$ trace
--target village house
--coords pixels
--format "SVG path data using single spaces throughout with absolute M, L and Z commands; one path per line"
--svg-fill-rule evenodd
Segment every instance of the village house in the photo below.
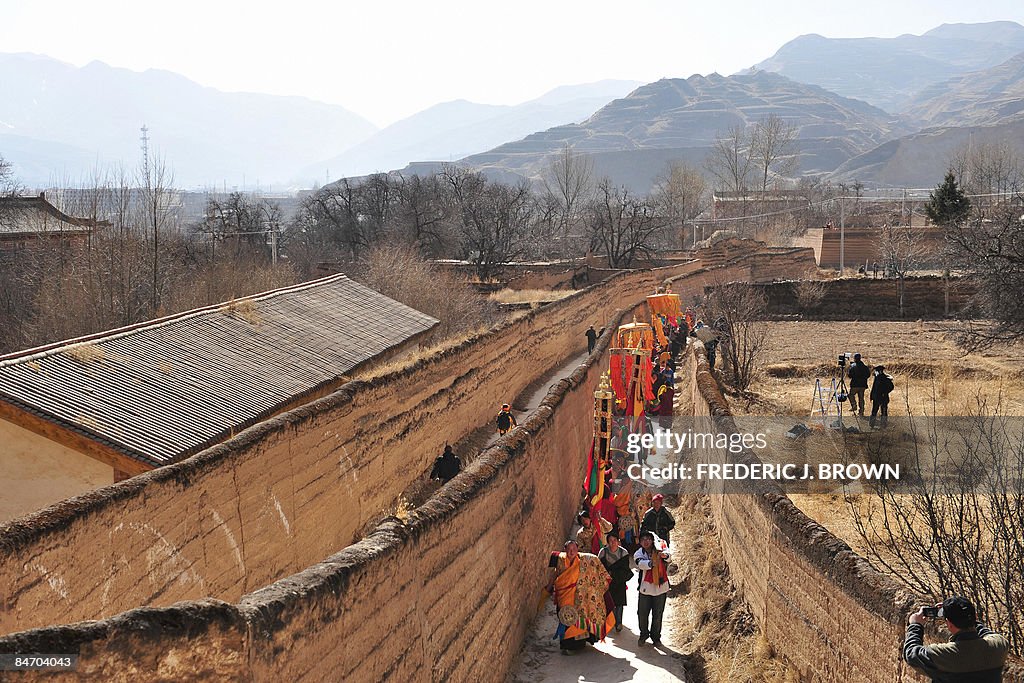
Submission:
M 339 275 L 102 333 L 0 356 L 0 474 L 8 487 L 0 506 L 0 522 L 64 499 L 185 458 L 225 440 L 257 422 L 335 391 L 353 372 L 402 353 L 421 342 L 439 321 Z
M 61 211 L 47 200 L 43 192 L 37 196 L 27 197 L 18 196 L 10 197 L 0 197 L 0 252 L 14 252 L 37 245 L 58 242 L 72 246 L 85 246 L 95 230 L 111 226 L 108 222 L 70 216 Z

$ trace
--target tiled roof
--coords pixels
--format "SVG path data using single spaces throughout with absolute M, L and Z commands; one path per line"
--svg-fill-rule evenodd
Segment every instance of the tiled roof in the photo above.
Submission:
M 149 465 L 161 465 L 215 444 L 299 398 L 338 379 L 357 365 L 435 326 L 438 321 L 340 275 L 335 276 L 137 325 L 0 357 L 0 399 L 100 442 Z
M 40 195 L 33 197 L 0 197 L 0 235 L 8 234 L 40 233 L 61 231 L 88 232 L 97 227 L 109 226 L 108 222 L 75 217 L 65 214 Z

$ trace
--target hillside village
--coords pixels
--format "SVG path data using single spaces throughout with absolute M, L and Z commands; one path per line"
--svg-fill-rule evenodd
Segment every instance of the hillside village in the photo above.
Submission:
M 0 81 L 12 84 L 0 107 L 0 468 L 9 489 L 0 499 L 0 680 L 536 681 L 827 682 L 925 681 L 903 648 L 912 636 L 934 644 L 949 636 L 940 618 L 915 631 L 914 611 L 954 595 L 967 596 L 1005 643 L 994 680 L 1024 680 L 1024 574 L 1020 359 L 1024 334 L 1024 25 L 1005 22 L 944 25 L 896 38 L 796 37 L 771 57 L 737 73 L 565 86 L 519 105 L 441 104 L 380 129 L 347 109 L 304 99 L 217 91 L 168 72 L 136 72 L 95 63 L 79 68 L 39 55 L 0 55 Z M 110 124 L 103 88 L 127 89 L 138 111 L 173 94 L 185 114 L 146 120 L 129 146 Z M 800 481 L 690 477 L 686 472 L 769 471 L 776 464 L 842 475 Z M 198 114 L 240 109 L 255 113 L 229 133 L 202 125 Z M 633 446 L 661 432 L 726 436 L 725 442 Z M 95 103 L 74 127 L 63 127 L 50 105 L 72 98 Z M 229 188 L 195 182 L 242 167 L 262 180 Z M 879 462 L 903 468 L 903 480 L 861 480 L 855 473 Z M 150 143 L 180 144 L 183 183 Z M 45 655 L 49 664 L 7 666 L 3 656 Z M 86 166 L 138 153 L 139 168 Z M 253 138 L 275 139 L 276 157 L 252 151 Z M 629 570 L 619 594 L 609 553 Z M 55 157 L 83 177 L 54 179 Z M 741 439 L 764 434 L 764 449 Z

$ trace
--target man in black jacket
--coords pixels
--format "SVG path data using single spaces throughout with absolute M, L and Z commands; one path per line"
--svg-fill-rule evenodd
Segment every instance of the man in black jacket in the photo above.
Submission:
M 437 458 L 430 474 L 430 479 L 436 479 L 440 481 L 442 485 L 454 478 L 461 471 L 461 461 L 459 457 L 454 454 L 452 446 L 446 444 L 443 454 Z
M 869 423 L 871 427 L 875 426 L 876 415 L 881 412 L 880 426 L 884 428 L 887 424 L 888 412 L 889 394 L 894 390 L 894 383 L 892 377 L 884 372 L 884 367 L 880 365 L 874 368 L 874 379 L 869 397 L 872 401 L 872 409 Z
M 588 350 L 588 354 L 592 354 L 596 346 L 596 342 L 598 337 L 598 334 L 592 325 L 587 329 L 585 335 L 587 338 Z
M 938 683 L 1000 683 L 1009 647 L 1007 639 L 978 622 L 974 606 L 966 597 L 947 598 L 939 607 L 938 617 L 944 619 L 951 636 L 948 642 L 925 646 L 923 642 L 924 625 L 928 618 L 924 613 L 925 607 L 910 615 L 904 645 L 904 660 L 911 666 Z
M 652 498 L 652 507 L 646 511 L 641 522 L 641 531 L 651 531 L 668 544 L 670 543 L 670 531 L 675 527 L 675 521 L 668 509 L 664 507 L 663 502 L 664 498 L 662 494 L 655 494 Z
M 851 415 L 854 411 L 860 416 L 864 416 L 865 412 L 865 395 L 868 385 L 868 380 L 871 375 L 871 370 L 861 359 L 861 355 L 858 353 L 853 356 L 853 361 L 850 365 L 847 374 L 850 379 L 849 394 Z

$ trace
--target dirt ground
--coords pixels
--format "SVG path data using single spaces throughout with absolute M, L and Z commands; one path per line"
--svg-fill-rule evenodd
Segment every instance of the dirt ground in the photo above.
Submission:
M 883 365 L 894 378 L 896 389 L 890 400 L 890 415 L 906 415 L 909 409 L 914 415 L 962 415 L 976 405 L 979 397 L 985 399 L 987 410 L 1009 415 L 1024 415 L 1024 345 L 966 354 L 947 337 L 957 324 L 953 322 L 933 321 L 896 322 L 882 321 L 848 322 L 802 322 L 768 322 L 769 344 L 762 367 L 748 395 L 729 397 L 737 413 L 803 416 L 809 415 L 816 378 L 827 386 L 837 367 L 836 359 L 840 352 L 861 353 L 868 365 Z
M 785 415 L 809 419 L 815 378 L 829 382 L 840 352 L 861 353 L 868 365 L 883 364 L 897 386 L 890 401 L 890 415 L 950 415 L 983 414 L 1024 415 L 1024 346 L 1006 347 L 974 353 L 963 353 L 947 336 L 956 323 L 936 321 L 892 322 L 769 322 L 770 345 L 762 371 L 747 392 L 728 396 L 736 413 L 754 415 Z M 848 499 L 839 489 L 814 493 L 789 494 L 795 505 L 864 555 L 866 547 L 856 527 L 849 501 L 863 509 L 869 502 L 858 497 Z M 844 419 L 867 431 L 866 420 L 848 416 Z

